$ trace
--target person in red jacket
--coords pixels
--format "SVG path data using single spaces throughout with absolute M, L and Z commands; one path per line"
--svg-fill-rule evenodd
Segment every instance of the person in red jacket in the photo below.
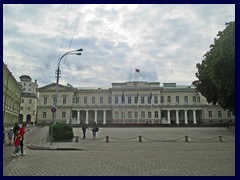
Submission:
M 26 124 L 22 124 L 22 126 L 19 130 L 19 133 L 21 137 L 20 145 L 21 149 L 21 155 L 25 155 L 24 151 L 23 153 L 23 149 L 24 143 L 23 145 L 24 137 L 25 133 L 28 131 L 30 131 L 25 129 L 26 128 Z
M 15 147 L 14 151 L 12 155 L 13 157 L 21 155 L 19 154 L 20 148 L 20 142 L 22 138 L 21 138 L 20 134 L 16 134 L 15 140 L 14 141 Z

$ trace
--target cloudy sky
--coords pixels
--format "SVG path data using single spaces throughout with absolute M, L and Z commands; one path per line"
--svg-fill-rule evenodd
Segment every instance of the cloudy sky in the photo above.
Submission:
M 155 4 L 139 5 L 135 4 L 129 5 L 109 5 L 96 5 L 92 4 L 86 5 L 67 4 L 61 5 L 52 4 L 44 5 L 12 5 L 8 4 L 3 6 L 3 60 L 18 81 L 20 75 L 29 75 L 34 82 L 36 78 L 40 87 L 56 82 L 55 71 L 57 68 L 60 57 L 65 53 L 72 50 L 83 48 L 82 56 L 70 55 L 62 59 L 60 66 L 61 72 L 60 84 L 66 85 L 68 82 L 75 87 L 100 87 L 111 86 L 111 83 L 118 82 L 137 81 L 145 81 L 165 83 L 168 82 L 175 82 L 179 85 L 190 85 L 195 80 L 196 64 L 202 61 L 204 55 L 208 50 L 218 32 L 224 30 L 226 22 L 235 20 L 235 5 L 220 4 L 206 5 L 189 5 Z M 139 69 L 140 73 L 135 74 L 135 68 Z

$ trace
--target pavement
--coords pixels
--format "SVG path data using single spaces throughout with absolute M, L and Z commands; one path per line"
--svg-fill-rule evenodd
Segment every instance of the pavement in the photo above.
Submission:
M 26 134 L 25 143 L 25 148 L 26 156 L 15 157 L 3 168 L 3 176 L 235 176 L 235 128 L 228 129 L 223 127 L 151 127 L 125 128 L 101 128 L 96 138 L 92 138 L 92 132 L 88 129 L 86 140 L 82 139 L 82 132 L 80 128 L 73 128 L 74 135 L 79 137 L 77 143 L 75 137 L 72 141 L 62 142 L 50 142 L 48 130 L 48 126 L 39 127 L 32 127 L 31 132 Z

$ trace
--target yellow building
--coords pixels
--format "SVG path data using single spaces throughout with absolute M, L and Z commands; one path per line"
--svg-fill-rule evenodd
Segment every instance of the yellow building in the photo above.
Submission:
M 20 103 L 21 93 L 22 89 L 21 86 L 16 80 L 9 69 L 8 69 L 7 65 L 3 63 L 3 115 L 4 119 L 3 120 L 3 124 L 6 126 L 10 126 L 14 125 L 14 123 L 18 122 L 18 120 L 20 109 Z

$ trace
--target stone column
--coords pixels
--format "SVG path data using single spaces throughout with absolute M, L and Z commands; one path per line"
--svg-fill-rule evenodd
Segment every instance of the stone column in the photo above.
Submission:
M 88 124 L 88 110 L 86 110 L 86 124 Z
M 177 109 L 176 112 L 176 124 L 179 124 L 179 114 Z
M 196 124 L 197 124 L 196 119 L 196 110 L 193 110 L 193 123 Z
M 77 124 L 80 124 L 80 111 L 81 110 L 77 111 Z
M 104 110 L 103 119 L 103 124 L 106 124 L 106 110 Z
M 95 110 L 95 113 L 94 120 L 97 124 L 97 110 Z
M 185 124 L 188 124 L 187 111 L 186 109 L 185 112 Z
M 170 117 L 170 110 L 167 110 L 168 122 L 168 124 L 171 124 Z

